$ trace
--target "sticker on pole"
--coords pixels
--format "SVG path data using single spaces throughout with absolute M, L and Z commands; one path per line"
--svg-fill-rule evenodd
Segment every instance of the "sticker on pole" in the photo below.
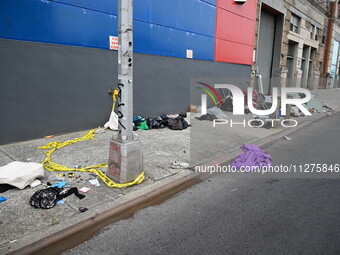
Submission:
M 118 37 L 114 36 L 109 36 L 110 48 L 110 50 L 118 50 Z

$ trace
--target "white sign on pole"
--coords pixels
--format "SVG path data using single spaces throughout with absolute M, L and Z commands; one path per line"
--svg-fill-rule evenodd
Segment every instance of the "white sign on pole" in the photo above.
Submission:
M 118 37 L 114 36 L 109 36 L 110 51 L 111 50 L 118 50 Z

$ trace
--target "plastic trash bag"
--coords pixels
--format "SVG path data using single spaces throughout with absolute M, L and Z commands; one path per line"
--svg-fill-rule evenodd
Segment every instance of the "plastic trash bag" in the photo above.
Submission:
M 51 187 L 49 188 L 36 191 L 30 199 L 29 202 L 32 207 L 44 209 L 48 209 L 52 208 L 57 204 L 58 200 L 58 196 L 60 192 L 60 189 L 56 187 Z
M 146 119 L 141 116 L 133 116 L 133 122 L 137 127 L 138 125 L 138 124 L 145 121 L 145 120 Z
M 104 127 L 106 128 L 110 128 L 112 130 L 118 130 L 118 115 L 113 111 L 111 111 L 111 114 L 108 122 L 106 123 L 105 123 Z
M 31 197 L 29 201 L 29 202 L 32 207 L 44 209 L 48 209 L 52 208 L 56 205 L 58 201 L 63 199 L 73 194 L 79 198 L 80 199 L 86 198 L 85 197 L 85 195 L 79 193 L 78 189 L 75 187 L 65 190 L 62 188 L 54 187 L 50 187 L 48 188 L 39 190 L 34 193 Z
M 150 129 L 160 129 L 165 128 L 165 124 L 164 126 L 163 121 L 161 117 L 157 117 L 159 118 L 146 118 L 146 120 L 147 124 Z
M 180 116 L 176 118 L 169 118 L 167 121 L 167 125 L 170 129 L 175 130 L 182 130 L 188 128 L 190 126 L 189 123 L 182 117 Z
M 219 119 L 227 119 L 228 117 L 221 109 L 216 106 L 213 107 L 208 109 L 207 110 L 207 114 L 214 115 Z
M 142 121 L 142 123 L 141 121 L 137 127 L 137 129 L 145 130 L 149 130 L 149 128 L 146 121 Z
M 216 119 L 218 119 L 215 115 L 207 114 L 205 115 L 203 115 L 199 117 L 195 117 L 195 119 L 197 119 L 201 121 L 203 120 L 207 120 L 212 121 Z

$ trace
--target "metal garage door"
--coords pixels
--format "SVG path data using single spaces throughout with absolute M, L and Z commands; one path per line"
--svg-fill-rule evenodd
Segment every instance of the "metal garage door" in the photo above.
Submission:
M 276 15 L 262 8 L 261 14 L 260 27 L 259 40 L 257 65 L 258 63 L 259 72 L 262 76 L 263 90 L 265 94 L 271 94 L 270 80 L 272 76 L 273 51 L 274 49 L 274 41 L 276 21 Z

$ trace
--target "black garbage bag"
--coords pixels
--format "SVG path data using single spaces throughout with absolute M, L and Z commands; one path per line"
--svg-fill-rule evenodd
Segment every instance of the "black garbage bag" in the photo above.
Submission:
M 187 113 L 185 112 L 181 112 L 180 111 L 179 116 L 185 118 L 187 117 Z
M 160 117 L 163 121 L 164 122 L 166 122 L 170 117 L 168 115 L 164 114 L 163 113 Z M 167 123 L 163 123 L 165 124 Z
M 233 101 L 231 97 L 226 97 L 228 98 L 224 99 L 224 101 L 220 108 L 223 111 L 233 112 Z
M 203 120 L 207 120 L 212 121 L 216 119 L 219 119 L 214 115 L 210 114 L 207 114 L 203 115 L 199 117 L 195 117 L 195 119 L 197 119 L 201 121 Z
M 182 130 L 188 128 L 190 126 L 189 124 L 183 117 L 179 116 L 180 117 L 173 118 L 169 118 L 167 121 L 167 125 L 170 129 L 175 130 Z
M 62 188 L 54 187 L 50 187 L 48 188 L 36 191 L 30 199 L 29 202 L 32 207 L 44 209 L 48 209 L 52 208 L 56 205 L 59 200 L 63 199 L 72 194 L 76 195 L 79 199 L 84 199 L 85 195 L 79 193 L 78 189 L 75 187 L 65 190 Z
M 158 129 L 165 128 L 164 122 L 161 117 L 154 118 L 150 117 L 151 118 L 146 118 L 147 126 L 148 124 L 149 129 Z
M 170 129 L 175 130 L 183 130 L 183 128 L 182 121 L 178 118 L 169 118 L 167 121 L 167 125 Z
M 56 187 L 50 187 L 50 188 L 39 190 L 34 193 L 29 202 L 31 206 L 37 208 L 48 209 L 53 208 L 56 204 L 58 200 L 58 194 L 60 193 L 61 189 Z
M 177 117 L 181 119 L 183 128 L 184 129 L 188 128 L 190 126 L 188 122 L 183 118 L 185 117 L 179 116 L 181 117 Z M 185 115 L 186 117 L 186 114 Z

